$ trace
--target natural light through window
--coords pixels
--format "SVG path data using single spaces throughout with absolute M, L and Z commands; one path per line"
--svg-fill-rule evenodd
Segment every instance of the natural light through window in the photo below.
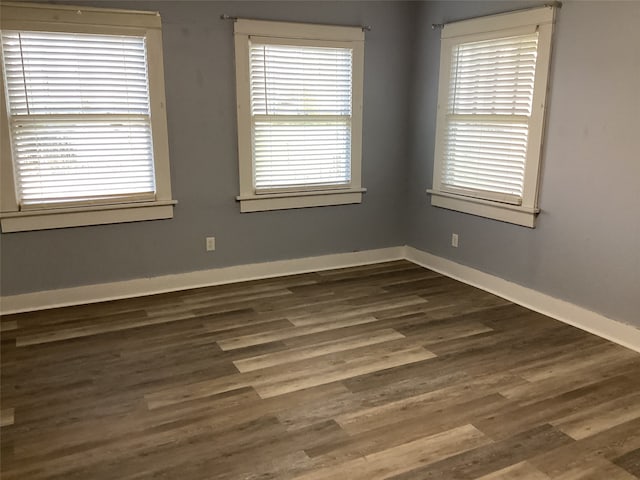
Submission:
M 3 86 L 0 90 L 0 170 L 0 224 L 3 233 L 166 219 L 172 218 L 175 203 L 171 190 L 162 39 L 162 22 L 159 12 L 121 10 L 48 4 L 0 2 L 0 44 Z
M 528 35 L 461 44 L 453 49 L 452 55 L 444 165 L 442 173 L 442 186 L 462 193 L 475 193 L 489 198 L 517 204 L 521 203 L 527 147 L 528 129 L 534 85 L 537 50 L 537 33 Z
M 361 185 L 364 36 L 363 28 L 238 19 L 234 25 L 238 119 L 238 145 L 240 184 L 240 211 L 247 212 L 360 203 L 365 190 Z
M 446 24 L 442 27 L 438 101 L 432 189 L 428 190 L 432 205 L 534 228 L 536 217 L 540 210 L 538 206 L 539 175 L 542 153 L 546 100 L 551 53 L 551 43 L 556 9 L 553 5 Z
M 145 41 L 144 37 L 19 31 L 5 31 L 1 32 L 16 182 L 20 206 L 25 208 L 64 203 L 110 200 L 154 199 L 155 188 Z
M 252 132 L 256 190 L 305 186 L 349 185 L 350 181 L 351 137 L 352 50 L 344 48 L 328 48 L 256 44 L 252 43 L 250 49 Z

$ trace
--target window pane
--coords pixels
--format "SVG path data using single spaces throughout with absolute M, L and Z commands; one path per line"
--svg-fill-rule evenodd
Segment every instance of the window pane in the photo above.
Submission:
M 136 119 L 127 117 L 119 120 L 67 120 L 63 119 L 31 120 L 25 118 L 12 124 L 14 160 L 19 193 L 23 205 L 55 203 L 63 201 L 69 202 L 155 192 L 152 157 L 151 130 L 147 116 Z
M 144 37 L 35 32 L 2 31 L 2 41 L 8 97 L 12 115 L 32 114 L 149 114 L 149 103 L 145 43 Z
M 482 198 L 488 198 L 486 193 L 511 196 L 521 200 L 523 192 L 525 164 L 527 156 L 528 123 L 532 105 L 537 53 L 538 33 L 528 35 L 500 38 L 483 41 L 459 44 L 453 49 L 449 88 L 449 109 L 444 137 L 444 155 L 441 182 L 444 188 L 459 189 Z
M 480 119 L 476 121 L 449 121 L 445 139 L 446 149 L 441 181 L 443 185 L 465 189 L 486 191 L 518 196 L 522 196 L 528 133 L 528 124 L 520 122 L 491 122 Z
M 345 48 L 328 48 L 300 46 L 250 44 L 251 97 L 252 115 L 351 115 L 352 80 L 352 50 Z
M 115 199 L 155 198 L 155 184 L 145 37 L 14 31 L 2 31 L 2 39 L 5 79 L 7 86 L 13 154 L 19 203 L 23 207 L 62 203 L 108 201 Z
M 253 125 L 255 173 L 255 185 L 257 189 L 312 185 L 350 184 L 350 161 L 351 129 L 350 120 L 336 121 L 299 121 L 257 120 Z
M 453 114 L 481 114 L 530 115 L 532 102 L 537 54 L 538 34 L 496 39 L 478 42 L 459 44 L 453 51 L 449 92 L 449 112 Z

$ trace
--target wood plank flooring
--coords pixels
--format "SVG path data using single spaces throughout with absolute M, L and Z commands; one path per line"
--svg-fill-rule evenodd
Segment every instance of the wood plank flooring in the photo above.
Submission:
M 8 316 L 1 319 L 1 349 L 0 461 L 3 480 L 202 479 L 333 479 L 624 480 L 640 478 L 640 355 L 629 350 L 413 264 L 402 261 L 193 290 L 105 303 Z

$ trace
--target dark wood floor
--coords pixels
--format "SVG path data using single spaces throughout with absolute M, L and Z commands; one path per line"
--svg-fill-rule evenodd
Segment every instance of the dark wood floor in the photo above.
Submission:
M 60 479 L 291 479 L 563 479 L 623 480 L 640 478 L 640 355 L 589 334 L 407 262 L 382 264 L 4 317 L 2 323 L 1 467 L 3 480 Z

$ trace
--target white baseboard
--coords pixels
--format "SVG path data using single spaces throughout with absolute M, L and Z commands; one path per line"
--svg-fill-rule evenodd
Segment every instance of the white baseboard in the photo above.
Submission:
M 0 298 L 0 313 L 4 315 L 73 305 L 93 303 L 201 287 L 326 270 L 404 259 L 404 246 L 379 249 L 302 258 L 261 263 L 249 264 L 176 274 L 67 288 L 7 296 Z
M 494 294 L 525 307 L 604 338 L 631 349 L 640 352 L 640 329 L 624 323 L 614 320 L 579 306 L 478 270 L 411 247 L 405 247 L 405 258 L 412 262 L 450 277 Z
M 177 274 L 44 291 L 1 297 L 0 302 L 0 314 L 8 314 L 128 298 L 187 289 L 297 274 L 404 259 L 499 296 L 520 305 L 612 341 L 640 353 L 640 330 L 630 325 L 611 319 L 579 306 L 503 279 L 408 246 L 380 249 L 234 266 Z

